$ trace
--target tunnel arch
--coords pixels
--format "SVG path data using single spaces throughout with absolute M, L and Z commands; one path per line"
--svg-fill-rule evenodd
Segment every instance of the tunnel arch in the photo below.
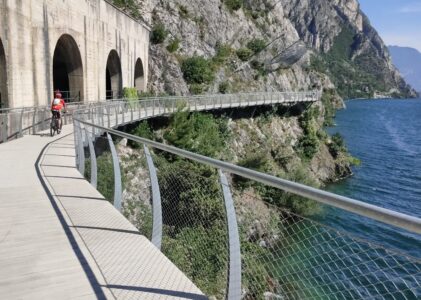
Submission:
M 116 50 L 111 50 L 108 56 L 106 68 L 106 98 L 109 99 L 117 98 L 121 95 L 122 87 L 122 75 L 121 62 L 118 54 Z
M 142 59 L 138 58 L 135 65 L 134 84 L 135 87 L 138 92 L 144 92 L 145 90 L 145 84 L 144 71 Z
M 8 101 L 7 74 L 6 56 L 5 52 L 1 38 L 0 39 L 0 108 L 7 108 L 9 105 Z
M 64 98 L 69 102 L 83 101 L 84 82 L 83 73 L 83 67 L 81 55 L 77 44 L 73 37 L 67 34 L 63 34 L 58 40 L 55 49 L 53 59 L 53 82 L 54 90 L 59 89 L 62 93 Z

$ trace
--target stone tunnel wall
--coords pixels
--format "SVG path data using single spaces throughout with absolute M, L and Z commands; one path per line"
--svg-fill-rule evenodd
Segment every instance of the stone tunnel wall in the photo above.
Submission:
M 147 85 L 148 63 L 149 30 L 147 26 L 134 20 L 103 0 L 0 0 L 0 37 L 5 49 L 8 85 L 7 91 L 9 107 L 44 105 L 50 102 L 53 95 L 53 57 L 58 40 L 65 34 L 70 35 L 74 40 L 80 53 L 83 70 L 83 87 L 81 93 L 83 101 L 94 101 L 106 98 L 106 67 L 108 55 L 112 50 L 116 50 L 120 58 L 122 76 L 122 86 L 134 87 L 135 65 L 139 57 L 142 61 L 144 70 L 143 86 Z

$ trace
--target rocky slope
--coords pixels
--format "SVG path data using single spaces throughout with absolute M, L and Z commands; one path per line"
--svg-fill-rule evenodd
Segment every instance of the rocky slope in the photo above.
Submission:
M 405 82 L 391 63 L 387 48 L 367 18 L 361 11 L 357 0 L 282 0 L 205 0 L 194 1 L 186 0 L 139 0 L 143 11 L 152 13 L 143 15 L 154 26 L 161 24 L 167 33 L 162 40 L 155 44 L 151 43 L 149 90 L 155 93 L 180 94 L 203 92 L 218 92 L 222 83 L 224 92 L 230 92 L 258 90 L 294 90 L 327 87 L 331 88 L 333 81 L 342 97 L 370 97 L 376 92 L 389 93 L 398 96 L 413 96 L 414 92 Z M 183 73 L 180 65 L 185 59 L 196 55 L 210 59 L 218 57 L 221 46 L 230 49 L 221 62 L 210 65 L 215 78 L 200 88 L 183 79 Z M 259 50 L 252 56 L 240 59 L 237 51 L 247 49 L 249 42 L 257 39 L 264 41 L 264 48 Z M 176 45 L 170 51 L 166 48 Z

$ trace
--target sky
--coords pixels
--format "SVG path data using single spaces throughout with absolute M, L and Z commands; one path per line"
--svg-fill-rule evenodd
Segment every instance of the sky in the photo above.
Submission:
M 371 23 L 381 36 L 387 45 L 394 45 L 412 47 L 421 51 L 421 0 L 359 0 L 362 10 L 369 18 Z

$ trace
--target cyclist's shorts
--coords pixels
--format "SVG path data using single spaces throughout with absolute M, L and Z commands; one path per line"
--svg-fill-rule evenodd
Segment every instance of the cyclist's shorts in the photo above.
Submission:
M 53 117 L 54 116 L 58 118 L 61 118 L 61 111 L 59 110 L 52 110 Z

